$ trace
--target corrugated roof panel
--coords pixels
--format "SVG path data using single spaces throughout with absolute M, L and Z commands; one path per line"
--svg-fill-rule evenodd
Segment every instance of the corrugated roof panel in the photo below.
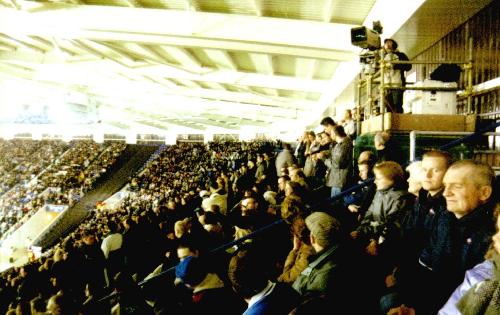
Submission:
M 92 5 L 114 6 L 120 6 L 127 7 L 129 6 L 126 1 L 122 0 L 85 0 L 85 4 Z
M 352 0 L 348 1 L 342 0 L 334 0 L 332 6 L 331 12 L 332 14 L 329 21 L 337 23 L 362 24 L 375 3 L 377 0 Z
M 307 1 L 296 1 L 279 0 L 275 1 L 262 1 L 262 15 L 272 17 L 292 19 L 301 19 L 321 21 L 322 20 L 322 16 L 321 12 L 324 6 L 325 0 Z
M 192 2 L 196 5 L 199 10 L 206 12 L 229 13 L 235 14 L 250 15 L 255 15 L 256 13 L 255 0 L 226 0 L 222 1 L 208 0 L 193 0 Z

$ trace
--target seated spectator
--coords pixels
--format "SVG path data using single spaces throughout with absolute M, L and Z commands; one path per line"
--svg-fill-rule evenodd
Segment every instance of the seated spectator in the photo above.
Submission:
M 286 183 L 285 190 L 285 198 L 292 195 L 296 195 L 297 196 L 303 200 L 309 200 L 307 190 L 302 185 L 297 182 L 293 181 L 289 181 Z
M 285 176 L 280 176 L 277 181 L 278 190 L 277 191 L 276 198 L 277 204 L 281 204 L 283 200 L 285 197 L 285 193 L 286 183 L 291 180 L 289 176 L 287 175 L 283 175 Z
M 432 230 L 434 230 L 440 215 L 446 212 L 446 201 L 443 195 L 444 188 L 443 179 L 448 167 L 451 163 L 451 158 L 448 153 L 437 151 L 430 151 L 423 154 L 421 165 L 420 182 L 422 187 L 418 192 L 418 197 L 412 210 L 404 220 L 404 225 L 405 243 L 409 245 L 408 248 L 411 251 L 404 256 L 410 257 L 411 255 L 413 262 L 428 243 Z
M 153 314 L 153 310 L 146 302 L 141 291 L 139 286 L 133 280 L 131 276 L 125 273 L 121 272 L 117 274 L 113 280 L 113 286 L 118 298 L 117 303 L 113 307 L 111 313 L 114 314 L 133 314 L 142 315 Z
M 492 277 L 477 283 L 467 291 L 457 303 L 457 307 L 460 313 L 466 315 L 478 315 L 480 314 L 491 315 L 500 313 L 500 231 L 500 219 L 497 218 L 497 232 L 493 237 L 493 250 L 491 255 L 492 265 Z M 497 204 L 497 217 L 499 208 Z
M 349 195 L 345 196 L 343 201 L 345 206 L 347 207 L 349 211 L 357 215 L 358 220 L 362 218 L 367 210 L 369 205 L 371 202 L 375 193 L 375 186 L 372 184 L 368 184 L 352 193 Z M 358 163 L 359 177 L 358 185 L 367 180 L 373 176 L 373 165 L 371 165 L 366 161 L 362 161 L 364 162 Z M 361 206 L 366 205 L 363 207 Z
M 47 303 L 46 310 L 49 314 L 54 315 L 75 315 L 79 313 L 78 308 L 75 301 L 72 300 L 67 296 L 61 293 L 57 293 L 59 294 L 54 295 L 49 299 Z
M 214 180 L 210 180 L 210 194 L 208 198 L 203 200 L 202 204 L 202 208 L 206 211 L 212 205 L 218 205 L 220 210 L 220 214 L 227 215 L 227 201 L 228 195 L 223 186 L 219 186 L 219 184 Z
M 308 214 L 306 210 L 305 205 L 300 197 L 296 195 L 292 194 L 292 195 L 286 197 L 281 205 L 281 218 L 285 220 L 288 224 L 292 224 L 295 217 L 300 216 L 305 218 Z
M 293 284 L 293 288 L 301 295 L 303 299 L 326 295 L 333 308 L 343 314 L 346 306 L 346 293 L 349 292 L 349 281 L 355 281 L 353 276 L 349 271 L 349 266 L 347 259 L 344 236 L 341 232 L 341 228 L 339 222 L 333 217 L 323 212 L 314 212 L 305 219 L 305 223 L 310 233 L 310 242 L 316 254 L 310 257 L 308 265 L 300 274 Z
M 490 243 L 490 238 L 494 233 L 495 228 L 492 220 L 492 216 L 494 204 L 492 200 L 493 193 L 492 189 L 493 171 L 489 166 L 480 162 L 468 160 L 462 160 L 451 165 L 445 173 L 443 181 L 445 189 L 443 193 L 448 211 L 439 216 L 428 243 L 420 255 L 418 268 L 413 271 L 415 275 L 414 281 L 404 286 L 407 291 L 405 296 L 408 300 L 406 304 L 414 307 L 418 313 L 436 313 L 464 277 L 466 271 L 482 261 Z M 425 291 L 417 290 L 426 287 Z
M 360 154 L 357 161 L 358 164 L 367 163 L 372 169 L 376 162 L 376 158 L 375 154 L 371 151 L 367 150 L 360 153 Z
M 359 239 L 366 247 L 366 252 L 373 256 L 378 255 L 381 248 L 389 249 L 399 241 L 399 236 L 401 233 L 401 222 L 403 218 L 413 205 L 413 200 L 404 188 L 404 174 L 400 165 L 395 162 L 389 161 L 375 165 L 374 170 L 375 178 L 376 192 L 372 202 L 360 225 L 351 235 L 355 239 Z
M 270 281 L 270 276 L 266 272 L 270 267 L 271 264 L 264 254 L 256 244 L 251 244 L 245 249 L 241 250 L 231 259 L 228 270 L 228 277 L 236 294 L 240 296 L 247 302 L 248 307 L 242 315 L 273 315 L 286 314 L 296 306 L 299 302 L 300 298 L 296 291 L 292 289 L 289 285 L 282 283 L 275 283 Z
M 175 270 L 176 278 L 180 279 L 188 288 L 192 289 L 192 301 L 181 310 L 183 314 L 198 314 L 202 313 L 213 314 L 241 314 L 245 308 L 244 301 L 237 297 L 232 290 L 228 289 L 216 273 L 211 273 L 205 263 L 202 259 L 194 256 L 189 256 L 184 259 L 176 266 Z M 222 307 L 220 302 L 224 302 Z
M 104 291 L 101 289 L 103 288 L 91 283 L 87 283 L 85 291 L 85 295 L 86 299 L 84 301 L 82 305 L 82 314 L 87 315 L 104 315 L 110 313 L 110 308 L 106 302 L 100 302 L 99 299 L 103 296 L 102 292 Z
M 422 161 L 415 161 L 411 163 L 411 164 L 407 166 L 405 170 L 409 173 L 409 176 L 407 180 L 408 184 L 408 192 L 418 197 L 420 189 L 422 188 L 422 171 L 423 173 L 422 166 Z
M 493 236 L 490 248 L 485 256 L 485 261 L 477 265 L 473 268 L 467 271 L 463 282 L 457 287 L 448 300 L 438 313 L 438 315 L 460 315 L 461 313 L 457 307 L 457 303 L 470 289 L 481 281 L 490 280 L 494 278 L 494 270 L 498 270 L 498 266 L 500 266 L 500 261 L 498 261 L 500 250 L 500 204 L 496 205 L 494 216 L 496 221 L 497 233 Z
M 374 146 L 376 150 L 377 163 L 388 161 L 394 161 L 401 164 L 403 162 L 401 159 L 401 154 L 392 139 L 390 134 L 385 131 L 377 132 L 374 137 Z
M 315 253 L 313 248 L 310 243 L 309 236 L 309 231 L 306 227 L 304 217 L 300 215 L 296 215 L 292 217 L 291 230 L 293 238 L 293 248 L 289 253 L 284 264 L 283 271 L 277 280 L 281 282 L 292 284 L 307 266 L 309 257 Z
M 46 310 L 44 301 L 41 296 L 36 296 L 38 297 L 33 298 L 30 302 L 31 315 L 40 315 L 45 314 L 45 310 Z

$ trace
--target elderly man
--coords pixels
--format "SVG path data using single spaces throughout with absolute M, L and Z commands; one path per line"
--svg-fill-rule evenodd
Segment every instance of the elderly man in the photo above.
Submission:
M 443 179 L 444 189 L 443 195 L 446 200 L 447 212 L 440 215 L 433 230 L 429 242 L 420 255 L 419 262 L 421 268 L 415 271 L 418 275 L 410 286 L 417 290 L 417 288 L 427 288 L 416 292 L 410 292 L 409 296 L 414 298 L 413 304 L 419 314 L 436 314 L 438 309 L 442 306 L 453 290 L 462 280 L 466 271 L 482 261 L 495 230 L 492 216 L 494 203 L 490 200 L 493 195 L 492 183 L 494 174 L 490 166 L 482 163 L 470 160 L 462 160 L 451 165 L 446 172 Z

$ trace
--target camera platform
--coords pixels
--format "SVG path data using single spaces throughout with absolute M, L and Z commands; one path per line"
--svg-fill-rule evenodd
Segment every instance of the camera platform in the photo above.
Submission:
M 385 130 L 390 131 L 403 131 L 407 132 L 415 130 L 424 131 L 453 131 L 474 132 L 476 124 L 476 115 L 448 115 L 426 114 L 410 114 L 386 113 L 383 115 L 377 115 L 361 122 L 361 134 L 372 133 Z

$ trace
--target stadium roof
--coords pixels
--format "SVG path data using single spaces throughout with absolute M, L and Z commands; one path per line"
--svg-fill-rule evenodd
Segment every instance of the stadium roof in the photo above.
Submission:
M 483 0 L 472 1 L 458 0 L 221 0 L 74 0 L 38 1 L 0 0 L 0 99 L 1 105 L 0 114 L 17 121 L 29 111 L 43 121 L 47 115 L 59 115 L 60 122 L 73 118 L 75 123 L 96 121 L 127 130 L 139 129 L 155 131 L 237 133 L 242 131 L 255 132 L 301 130 L 321 117 L 328 107 L 339 102 L 339 96 L 347 89 L 353 90 L 351 83 L 359 70 L 358 55 L 361 49 L 350 44 L 350 28 L 362 25 L 372 28 L 372 22 L 379 20 L 384 27 L 383 38 L 394 37 L 400 42 L 400 49 L 412 57 L 428 47 L 490 2 Z

